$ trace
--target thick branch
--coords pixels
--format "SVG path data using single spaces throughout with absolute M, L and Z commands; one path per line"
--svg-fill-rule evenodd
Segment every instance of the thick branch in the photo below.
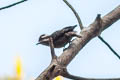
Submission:
M 118 20 L 120 19 L 120 5 L 117 7 L 112 11 L 103 17 L 103 24 L 102 27 L 103 25 L 103 30 L 104 30 L 109 27 Z
M 14 3 L 4 7 L 1 7 L 0 10 L 6 9 L 12 7 L 16 5 L 24 2 L 28 0 L 21 0 L 21 1 Z
M 83 26 L 80 18 L 76 11 L 69 2 L 66 1 L 68 0 L 63 0 L 71 10 L 72 10 L 78 21 L 79 25 L 82 31 Z M 108 47 L 120 60 L 120 56 L 113 50 L 113 48 L 105 41 L 104 40 L 100 35 L 100 33 L 98 33 L 99 36 L 98 37 L 107 47 L 108 45 Z M 99 25 L 102 26 L 101 22 Z M 101 27 L 101 29 L 102 29 L 102 28 Z M 100 30 L 100 32 L 101 32 L 101 31 Z
M 98 23 L 97 25 L 95 20 L 91 25 L 87 26 L 89 27 L 83 29 L 80 34 L 82 35 L 82 38 L 76 38 L 71 44 L 67 50 L 65 50 L 59 58 L 59 60 L 63 65 L 67 66 L 78 53 L 93 37 L 97 36 L 99 35 L 97 35 L 99 31 L 102 31 L 111 26 L 113 23 L 120 19 L 120 4 L 119 6 L 109 13 L 102 18 L 102 30 L 101 29 L 97 29 Z

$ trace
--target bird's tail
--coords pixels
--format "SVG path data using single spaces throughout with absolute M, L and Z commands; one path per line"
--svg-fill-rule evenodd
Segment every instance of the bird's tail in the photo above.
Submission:
M 77 27 L 77 25 L 72 25 L 74 26 L 71 26 L 70 30 L 74 30 L 75 27 Z
M 78 26 L 76 25 L 75 25 L 71 27 L 73 28 L 71 29 L 73 29 Z
M 74 28 L 78 26 L 76 25 L 73 26 Z

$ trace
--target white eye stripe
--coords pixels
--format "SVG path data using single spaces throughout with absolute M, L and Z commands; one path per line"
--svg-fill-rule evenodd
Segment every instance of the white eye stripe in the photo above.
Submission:
M 48 37 L 48 35 L 44 34 L 40 36 L 41 39 L 44 38 Z

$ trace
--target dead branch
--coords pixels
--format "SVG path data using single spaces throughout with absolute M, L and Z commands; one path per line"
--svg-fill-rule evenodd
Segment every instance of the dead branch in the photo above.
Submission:
M 53 60 L 49 66 L 39 75 L 41 76 L 39 76 L 34 80 L 51 80 L 55 77 L 59 75 L 61 75 L 68 78 L 78 80 L 120 80 L 120 78 L 106 79 L 94 79 L 78 77 L 68 74 L 67 69 L 66 70 L 67 65 L 71 62 L 78 53 L 90 40 L 99 35 L 99 33 L 100 33 L 109 27 L 114 23 L 120 19 L 120 5 L 117 7 L 112 11 L 106 15 L 104 17 L 100 18 L 99 15 L 97 17 L 95 21 L 87 27 L 82 29 L 80 33 L 81 37 L 82 36 L 81 38 L 77 38 L 74 40 L 72 42 L 68 48 L 57 58 L 57 62 L 56 60 Z M 99 20 L 101 19 L 102 21 L 102 26 L 99 25 L 100 21 Z
M 76 11 L 72 6 L 67 0 L 63 0 L 67 5 L 73 12 L 77 19 L 80 27 L 82 31 L 83 27 L 82 22 L 79 16 Z M 120 57 L 109 44 L 105 41 L 104 40 L 100 35 L 100 34 L 99 32 L 98 37 L 110 50 L 120 59 Z M 102 23 L 99 25 L 102 26 Z M 101 29 L 102 29 L 102 28 L 101 27 Z
M 102 18 L 102 30 L 98 29 L 98 25 L 97 25 L 96 21 L 95 21 L 86 28 L 85 28 L 80 32 L 80 36 L 81 34 L 82 38 L 77 38 L 73 41 L 72 42 L 68 49 L 67 50 L 63 52 L 61 56 L 59 56 L 59 58 L 63 65 L 64 64 L 66 67 L 71 61 L 83 47 L 93 38 L 97 36 L 98 36 L 99 31 L 103 31 L 109 27 L 118 20 L 120 19 L 120 5 L 117 7 L 112 11 L 106 15 Z

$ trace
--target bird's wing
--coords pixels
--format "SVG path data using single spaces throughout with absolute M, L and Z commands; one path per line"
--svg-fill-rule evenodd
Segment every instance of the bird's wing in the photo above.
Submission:
M 51 35 L 54 41 L 55 40 L 56 40 L 62 37 L 64 37 L 62 36 L 66 34 L 65 33 L 75 30 L 73 29 L 78 25 L 76 25 L 72 26 L 66 27 L 51 34 Z
M 77 25 L 73 25 L 75 26 L 69 26 L 62 29 L 63 32 L 66 32 L 73 31 L 76 26 L 77 28 Z
M 51 34 L 51 37 L 54 39 L 52 40 L 56 40 L 62 37 L 65 33 L 64 31 L 60 30 L 57 31 Z

